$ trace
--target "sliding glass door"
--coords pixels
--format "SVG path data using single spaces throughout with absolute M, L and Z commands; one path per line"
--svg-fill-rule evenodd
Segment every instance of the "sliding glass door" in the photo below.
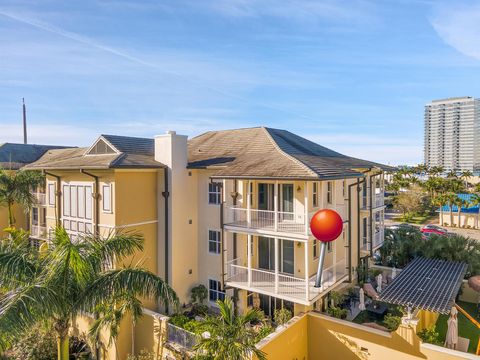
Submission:
M 262 237 L 258 237 L 258 265 L 260 269 L 274 271 L 275 269 L 275 242 L 274 238 Z M 279 271 L 286 274 L 294 274 L 294 241 L 279 239 Z

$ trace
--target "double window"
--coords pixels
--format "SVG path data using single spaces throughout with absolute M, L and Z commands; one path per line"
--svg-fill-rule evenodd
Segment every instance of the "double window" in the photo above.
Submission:
M 208 248 L 210 253 L 219 254 L 220 254 L 221 248 L 221 236 L 220 231 L 209 230 L 208 233 Z
M 88 233 L 92 232 L 92 220 L 93 208 L 92 185 L 76 184 L 63 184 L 62 188 L 63 206 L 63 226 L 68 231 L 84 233 Z
M 225 297 L 225 293 L 221 288 L 221 284 L 218 280 L 209 279 L 209 299 L 211 302 L 215 302 L 218 300 L 224 301 Z
M 208 185 L 208 200 L 209 204 L 215 204 L 217 205 L 221 203 L 221 183 L 215 182 L 210 182 Z
M 56 184 L 54 183 L 48 183 L 48 205 L 51 206 L 55 206 L 56 202 L 55 198 L 56 196 L 55 192 Z
M 327 183 L 327 202 L 328 204 L 332 204 L 333 200 L 333 182 L 329 181 Z

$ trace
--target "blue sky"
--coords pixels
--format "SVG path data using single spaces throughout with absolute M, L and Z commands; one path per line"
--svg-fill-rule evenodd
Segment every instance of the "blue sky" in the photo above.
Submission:
M 210 130 L 263 125 L 286 129 L 346 154 L 392 164 L 417 163 L 423 159 L 423 106 L 432 99 L 455 96 L 480 96 L 480 2 L 458 0 L 453 7 L 451 1 L 391 0 L 386 1 L 350 0 L 180 0 L 58 1 L 0 0 L 0 141 L 21 142 L 21 98 L 26 97 L 31 142 L 71 145 L 89 145 L 100 132 L 151 137 L 170 129 L 192 136 Z

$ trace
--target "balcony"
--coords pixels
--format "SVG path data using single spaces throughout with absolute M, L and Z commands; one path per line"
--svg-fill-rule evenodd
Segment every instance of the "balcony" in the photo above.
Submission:
M 384 241 L 385 237 L 384 233 L 384 229 L 383 227 L 379 229 L 379 231 L 374 234 L 372 246 L 373 248 L 373 250 L 375 250 L 380 247 L 381 247 Z
M 32 225 L 30 231 L 30 235 L 32 238 L 45 240 L 49 238 L 49 236 L 48 231 L 46 226 Z
M 45 206 L 46 204 L 46 194 L 44 193 L 36 192 L 32 192 L 32 195 L 34 198 L 35 205 L 40 206 Z
M 308 224 L 305 220 L 305 216 L 289 212 L 265 210 L 249 209 L 241 207 L 227 207 L 226 210 L 225 226 L 239 228 L 249 230 L 253 232 L 263 231 L 273 233 L 284 233 L 308 236 Z
M 334 286 L 343 280 L 348 274 L 345 259 L 338 261 L 333 265 L 323 270 L 322 283 L 320 288 L 315 288 L 315 275 L 309 277 L 308 282 L 306 278 L 301 278 L 273 271 L 257 269 L 242 265 L 240 259 L 235 259 L 227 263 L 227 276 L 226 281 L 227 285 L 237 288 L 259 293 L 306 305 L 310 305 Z

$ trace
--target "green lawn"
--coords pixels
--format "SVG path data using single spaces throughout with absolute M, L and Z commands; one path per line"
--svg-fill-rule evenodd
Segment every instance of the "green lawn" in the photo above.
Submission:
M 459 336 L 470 339 L 468 351 L 471 353 L 475 353 L 480 334 L 480 330 L 473 324 L 460 312 L 458 314 L 458 324 L 459 328 L 458 330 Z M 438 319 L 436 324 L 436 328 L 439 334 L 442 341 L 444 341 L 446 335 L 448 315 L 440 315 Z M 472 317 L 476 318 L 476 304 L 459 301 L 458 305 L 468 312 Z
M 438 215 L 434 214 L 435 215 L 423 215 L 415 216 L 408 221 L 404 221 L 406 220 L 401 216 L 400 216 L 393 218 L 393 220 L 401 222 L 405 222 L 413 224 L 422 225 L 429 223 L 432 220 L 438 219 Z

